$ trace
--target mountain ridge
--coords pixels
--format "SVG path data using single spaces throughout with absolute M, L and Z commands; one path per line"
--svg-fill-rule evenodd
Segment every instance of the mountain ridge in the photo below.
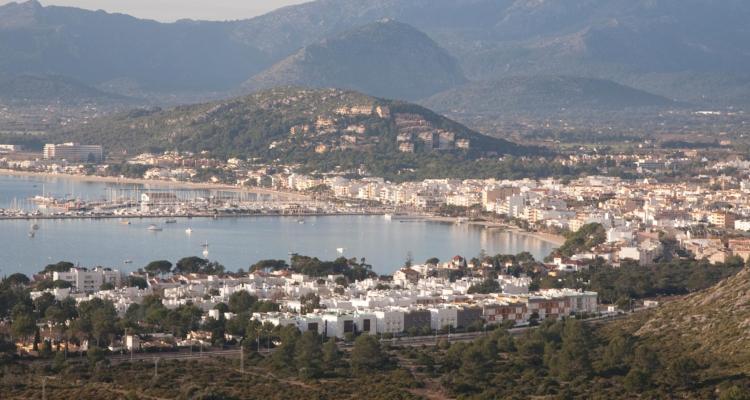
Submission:
M 583 112 L 592 110 L 613 111 L 621 111 L 629 109 L 674 107 L 682 105 L 667 98 L 607 80 L 559 75 L 512 76 L 495 81 L 473 82 L 437 94 L 420 102 L 424 106 L 442 112 L 461 114 L 474 114 L 495 115 L 508 114 L 547 115 L 567 111 L 576 111 Z
M 265 89 L 277 86 L 333 87 L 355 90 L 379 97 L 415 100 L 429 96 L 467 81 L 456 61 L 425 34 L 406 24 L 387 19 L 350 30 L 307 46 L 244 83 L 246 89 Z
M 746 88 L 750 68 L 750 32 L 745 21 L 750 20 L 750 4 L 740 0 L 728 0 L 717 3 L 707 0 L 582 0 L 556 1 L 510 0 L 321 0 L 283 8 L 251 19 L 225 22 L 184 21 L 166 24 L 119 15 L 28 3 L 0 6 L 0 42 L 25 44 L 0 48 L 0 72 L 15 74 L 23 72 L 64 75 L 95 85 L 118 79 L 133 79 L 154 90 L 230 90 L 309 45 L 384 18 L 393 18 L 425 33 L 458 60 L 464 75 L 474 81 L 490 81 L 518 75 L 567 75 L 611 80 L 673 99 L 710 104 L 746 103 L 748 97 L 735 91 L 739 84 Z M 702 83 L 707 80 L 714 82 L 710 87 Z

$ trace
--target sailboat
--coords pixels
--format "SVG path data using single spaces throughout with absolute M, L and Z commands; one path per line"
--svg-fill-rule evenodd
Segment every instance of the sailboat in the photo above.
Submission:
M 187 227 L 189 228 L 185 229 L 185 233 L 189 235 L 192 234 L 193 230 L 191 227 Z

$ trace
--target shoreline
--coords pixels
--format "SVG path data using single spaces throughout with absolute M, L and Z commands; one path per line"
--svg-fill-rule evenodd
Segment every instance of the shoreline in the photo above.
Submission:
M 515 234 L 526 236 L 558 246 L 562 246 L 566 240 L 564 236 L 541 232 L 532 232 L 524 230 L 516 226 L 510 225 L 505 223 L 489 221 L 466 221 L 466 225 L 472 225 L 482 227 L 489 229 L 500 229 L 513 232 Z M 431 216 L 425 216 L 425 220 L 433 222 L 456 223 L 458 222 L 458 218 L 453 217 Z
M 211 190 L 250 193 L 264 195 L 270 195 L 299 200 L 309 200 L 310 196 L 302 194 L 261 188 L 243 188 L 225 184 L 199 183 L 176 181 L 151 180 L 139 178 L 131 178 L 109 177 L 90 175 L 82 175 L 62 174 L 45 172 L 25 171 L 21 171 L 6 169 L 0 169 L 0 175 L 23 177 L 55 178 L 68 179 L 83 182 L 88 182 L 111 183 L 127 185 L 130 184 L 137 185 L 163 187 L 175 189 Z
M 310 200 L 310 196 L 301 194 L 262 188 L 244 188 L 223 184 L 183 182 L 152 180 L 136 178 L 105 177 L 101 176 L 60 174 L 44 172 L 23 171 L 0 169 L 0 175 L 23 177 L 56 178 L 68 179 L 83 182 L 92 182 L 141 185 L 178 189 L 213 190 L 270 195 L 289 200 Z M 548 233 L 526 231 L 518 227 L 499 222 L 485 221 L 465 221 L 466 224 L 492 229 L 501 229 L 549 243 L 559 247 L 566 241 L 563 236 Z M 0 220 L 47 219 L 105 219 L 118 218 L 155 219 L 173 217 L 181 218 L 188 216 L 168 215 L 162 215 L 148 216 L 66 216 L 54 217 L 46 216 L 34 217 L 30 216 L 16 217 L 4 217 Z M 425 215 L 421 218 L 430 222 L 458 223 L 459 218 Z M 287 214 L 286 216 L 326 216 L 349 215 L 383 215 L 379 213 L 354 214 L 321 213 L 316 214 Z M 285 216 L 284 214 L 231 214 L 227 215 L 217 215 L 218 218 L 259 216 Z M 211 215 L 192 215 L 198 218 L 206 217 L 210 218 L 215 216 Z

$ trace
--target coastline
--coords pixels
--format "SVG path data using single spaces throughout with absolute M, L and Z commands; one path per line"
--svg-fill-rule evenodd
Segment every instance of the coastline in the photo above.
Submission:
M 84 182 L 92 182 L 141 185 L 165 188 L 182 189 L 209 190 L 229 191 L 233 192 L 252 193 L 264 195 L 271 195 L 298 200 L 306 200 L 310 198 L 307 195 L 261 188 L 242 188 L 225 184 L 199 183 L 175 181 L 169 181 L 151 180 L 139 178 L 131 178 L 109 177 L 86 175 L 61 174 L 44 172 L 22 171 L 4 169 L 0 169 L 0 175 L 26 177 L 53 178 L 58 178 L 67 179 Z
M 466 221 L 466 225 L 472 225 L 482 227 L 489 229 L 498 229 L 510 231 L 516 234 L 529 237 L 552 244 L 556 246 L 564 245 L 566 238 L 560 235 L 542 232 L 532 232 L 524 230 L 516 226 L 505 224 L 505 223 L 489 221 Z M 458 218 L 453 217 L 431 216 L 426 216 L 425 219 L 433 222 L 458 223 Z
M 59 178 L 85 182 L 94 182 L 141 185 L 155 187 L 179 189 L 213 190 L 271 195 L 290 200 L 309 200 L 310 196 L 302 194 L 261 188 L 244 188 L 223 184 L 165 181 L 136 178 L 105 177 L 99 176 L 62 174 L 43 172 L 20 171 L 5 169 L 0 169 L 0 175 L 25 177 L 52 178 Z M 518 227 L 499 222 L 485 221 L 465 221 L 466 224 L 492 229 L 499 229 L 511 231 L 516 234 L 526 236 L 558 246 L 562 245 L 565 241 L 564 236 L 541 232 L 529 232 Z M 425 215 L 423 219 L 430 222 L 457 223 L 460 218 Z M 132 216 L 131 218 L 162 218 L 170 216 L 144 216 Z M 29 217 L 22 218 L 3 218 L 4 220 L 11 219 L 29 219 Z M 87 216 L 80 219 L 97 218 L 103 218 Z M 212 217 L 213 215 L 196 216 L 197 217 Z

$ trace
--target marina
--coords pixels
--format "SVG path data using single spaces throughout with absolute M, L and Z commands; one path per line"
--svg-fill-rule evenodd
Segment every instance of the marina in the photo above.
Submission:
M 221 263 L 231 270 L 245 269 L 261 259 L 288 259 L 291 252 L 327 259 L 342 257 L 364 257 L 379 274 L 391 273 L 403 265 L 409 253 L 419 262 L 432 256 L 447 259 L 457 254 L 475 256 L 483 250 L 490 254 L 502 253 L 511 254 L 528 251 L 538 258 L 544 258 L 556 245 L 549 241 L 519 232 L 448 221 L 437 221 L 400 215 L 322 215 L 322 207 L 316 216 L 315 210 L 304 215 L 206 213 L 201 216 L 164 216 L 160 211 L 150 215 L 58 216 L 41 213 L 37 216 L 0 221 L 0 240 L 3 250 L 12 249 L 0 263 L 0 274 L 19 272 L 33 274 L 48 264 L 64 260 L 89 267 L 100 265 L 133 271 L 156 259 L 176 260 L 189 256 L 202 256 Z M 87 201 L 105 200 L 108 194 L 133 189 L 112 184 L 59 179 L 43 180 L 37 178 L 0 176 L 0 208 L 9 206 L 18 198 L 31 198 L 45 186 L 45 192 L 54 197 L 75 193 Z M 273 203 L 271 197 L 258 197 L 255 204 L 266 205 Z M 212 195 L 205 192 L 197 192 L 189 196 Z M 143 192 L 146 188 L 135 188 Z

